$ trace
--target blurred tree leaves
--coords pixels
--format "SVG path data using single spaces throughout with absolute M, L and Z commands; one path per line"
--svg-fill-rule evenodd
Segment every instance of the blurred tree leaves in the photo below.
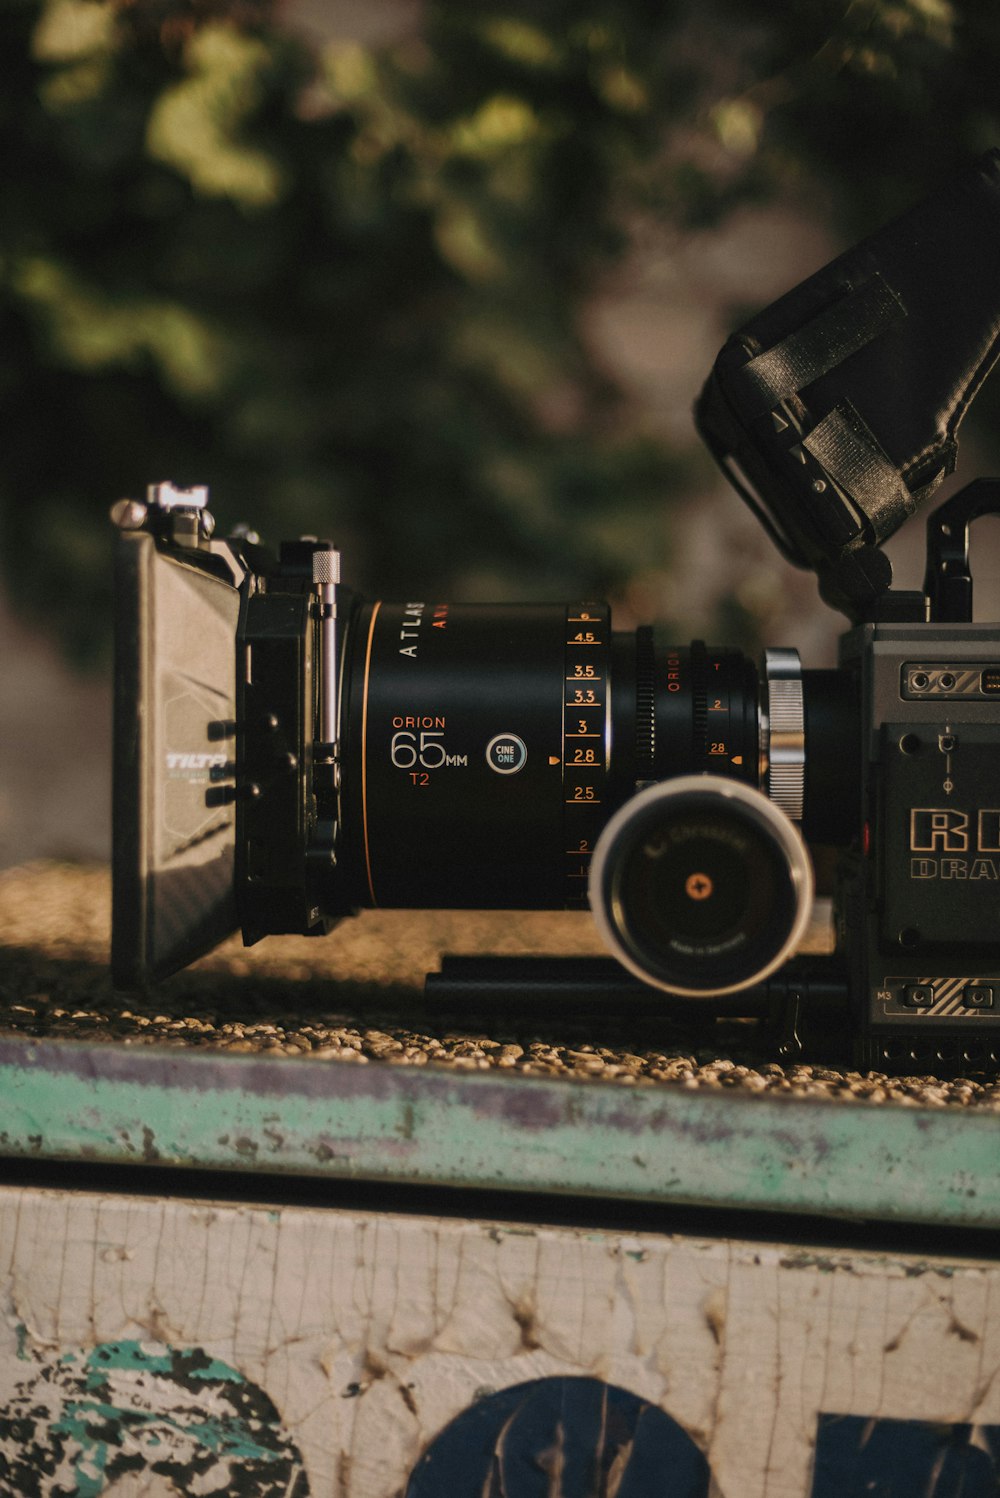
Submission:
M 333 533 L 347 549 L 351 580 L 389 594 L 421 589 L 555 597 L 614 590 L 633 566 L 656 564 L 667 548 L 669 502 L 689 492 L 689 455 L 669 452 L 645 433 L 580 333 L 586 301 L 629 244 L 628 226 L 642 216 L 680 227 L 718 223 L 740 202 L 802 195 L 856 234 L 904 204 L 969 154 L 999 139 L 995 85 L 1000 23 L 987 0 L 815 0 L 778 10 L 764 0 L 536 0 L 497 7 L 429 2 L 419 35 L 378 51 L 342 42 L 315 56 L 265 0 L 1 0 L 0 142 L 5 166 L 0 226 L 0 536 L 8 586 L 83 655 L 99 651 L 107 635 L 107 504 L 155 479 L 209 483 L 221 525 L 248 519 L 269 539 L 305 532 Z

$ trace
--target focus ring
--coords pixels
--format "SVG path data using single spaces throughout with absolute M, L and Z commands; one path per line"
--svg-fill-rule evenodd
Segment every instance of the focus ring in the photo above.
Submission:
M 708 706 L 707 702 L 708 680 L 708 655 L 705 643 L 699 640 L 691 641 L 689 657 L 691 681 L 691 698 L 692 762 L 700 770 L 708 769 Z
M 795 821 L 801 821 L 804 807 L 805 765 L 805 733 L 801 662 L 797 651 L 790 649 L 770 649 L 765 651 L 766 710 L 766 788 L 769 799 Z
M 653 630 L 651 626 L 637 628 L 635 637 L 636 657 L 636 781 L 642 783 L 653 778 L 655 771 L 656 739 Z

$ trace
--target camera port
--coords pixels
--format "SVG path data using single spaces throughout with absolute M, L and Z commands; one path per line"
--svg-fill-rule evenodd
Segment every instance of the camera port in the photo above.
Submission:
M 621 807 L 605 828 L 595 848 L 589 886 L 591 908 L 605 941 L 618 960 L 644 982 L 682 996 L 697 997 L 736 992 L 766 978 L 789 956 L 802 937 L 811 911 L 813 880 L 808 853 L 794 825 L 759 792 L 739 782 L 695 774 L 668 781 L 642 791 Z

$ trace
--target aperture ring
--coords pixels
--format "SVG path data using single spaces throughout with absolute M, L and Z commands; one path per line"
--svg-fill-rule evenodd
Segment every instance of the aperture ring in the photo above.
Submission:
M 564 902 L 567 908 L 585 908 L 591 855 L 607 815 L 607 784 L 610 750 L 611 692 L 611 628 L 609 607 L 602 602 L 567 606 L 565 617 L 565 653 L 563 707 L 563 796 Z
M 765 681 L 766 699 L 763 732 L 765 784 L 769 799 L 795 821 L 801 821 L 804 807 L 805 759 L 806 754 L 801 660 L 794 649 L 776 648 L 765 650 Z

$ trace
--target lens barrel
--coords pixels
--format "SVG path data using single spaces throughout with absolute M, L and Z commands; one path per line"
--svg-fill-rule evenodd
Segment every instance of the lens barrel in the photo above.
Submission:
M 584 908 L 589 857 L 614 801 L 628 795 L 627 770 L 618 790 L 612 787 L 612 691 L 610 619 L 607 605 L 453 605 L 413 603 L 363 605 L 352 623 L 347 694 L 341 716 L 344 831 L 340 876 L 348 878 L 354 905 L 425 908 Z
M 700 642 L 679 648 L 652 630 L 613 634 L 606 604 L 545 605 L 361 604 L 350 624 L 341 721 L 344 827 L 339 875 L 349 880 L 353 905 L 465 908 L 586 908 L 590 859 L 608 817 L 643 784 L 701 770 L 758 784 L 760 745 L 756 669 L 739 651 L 710 649 Z

